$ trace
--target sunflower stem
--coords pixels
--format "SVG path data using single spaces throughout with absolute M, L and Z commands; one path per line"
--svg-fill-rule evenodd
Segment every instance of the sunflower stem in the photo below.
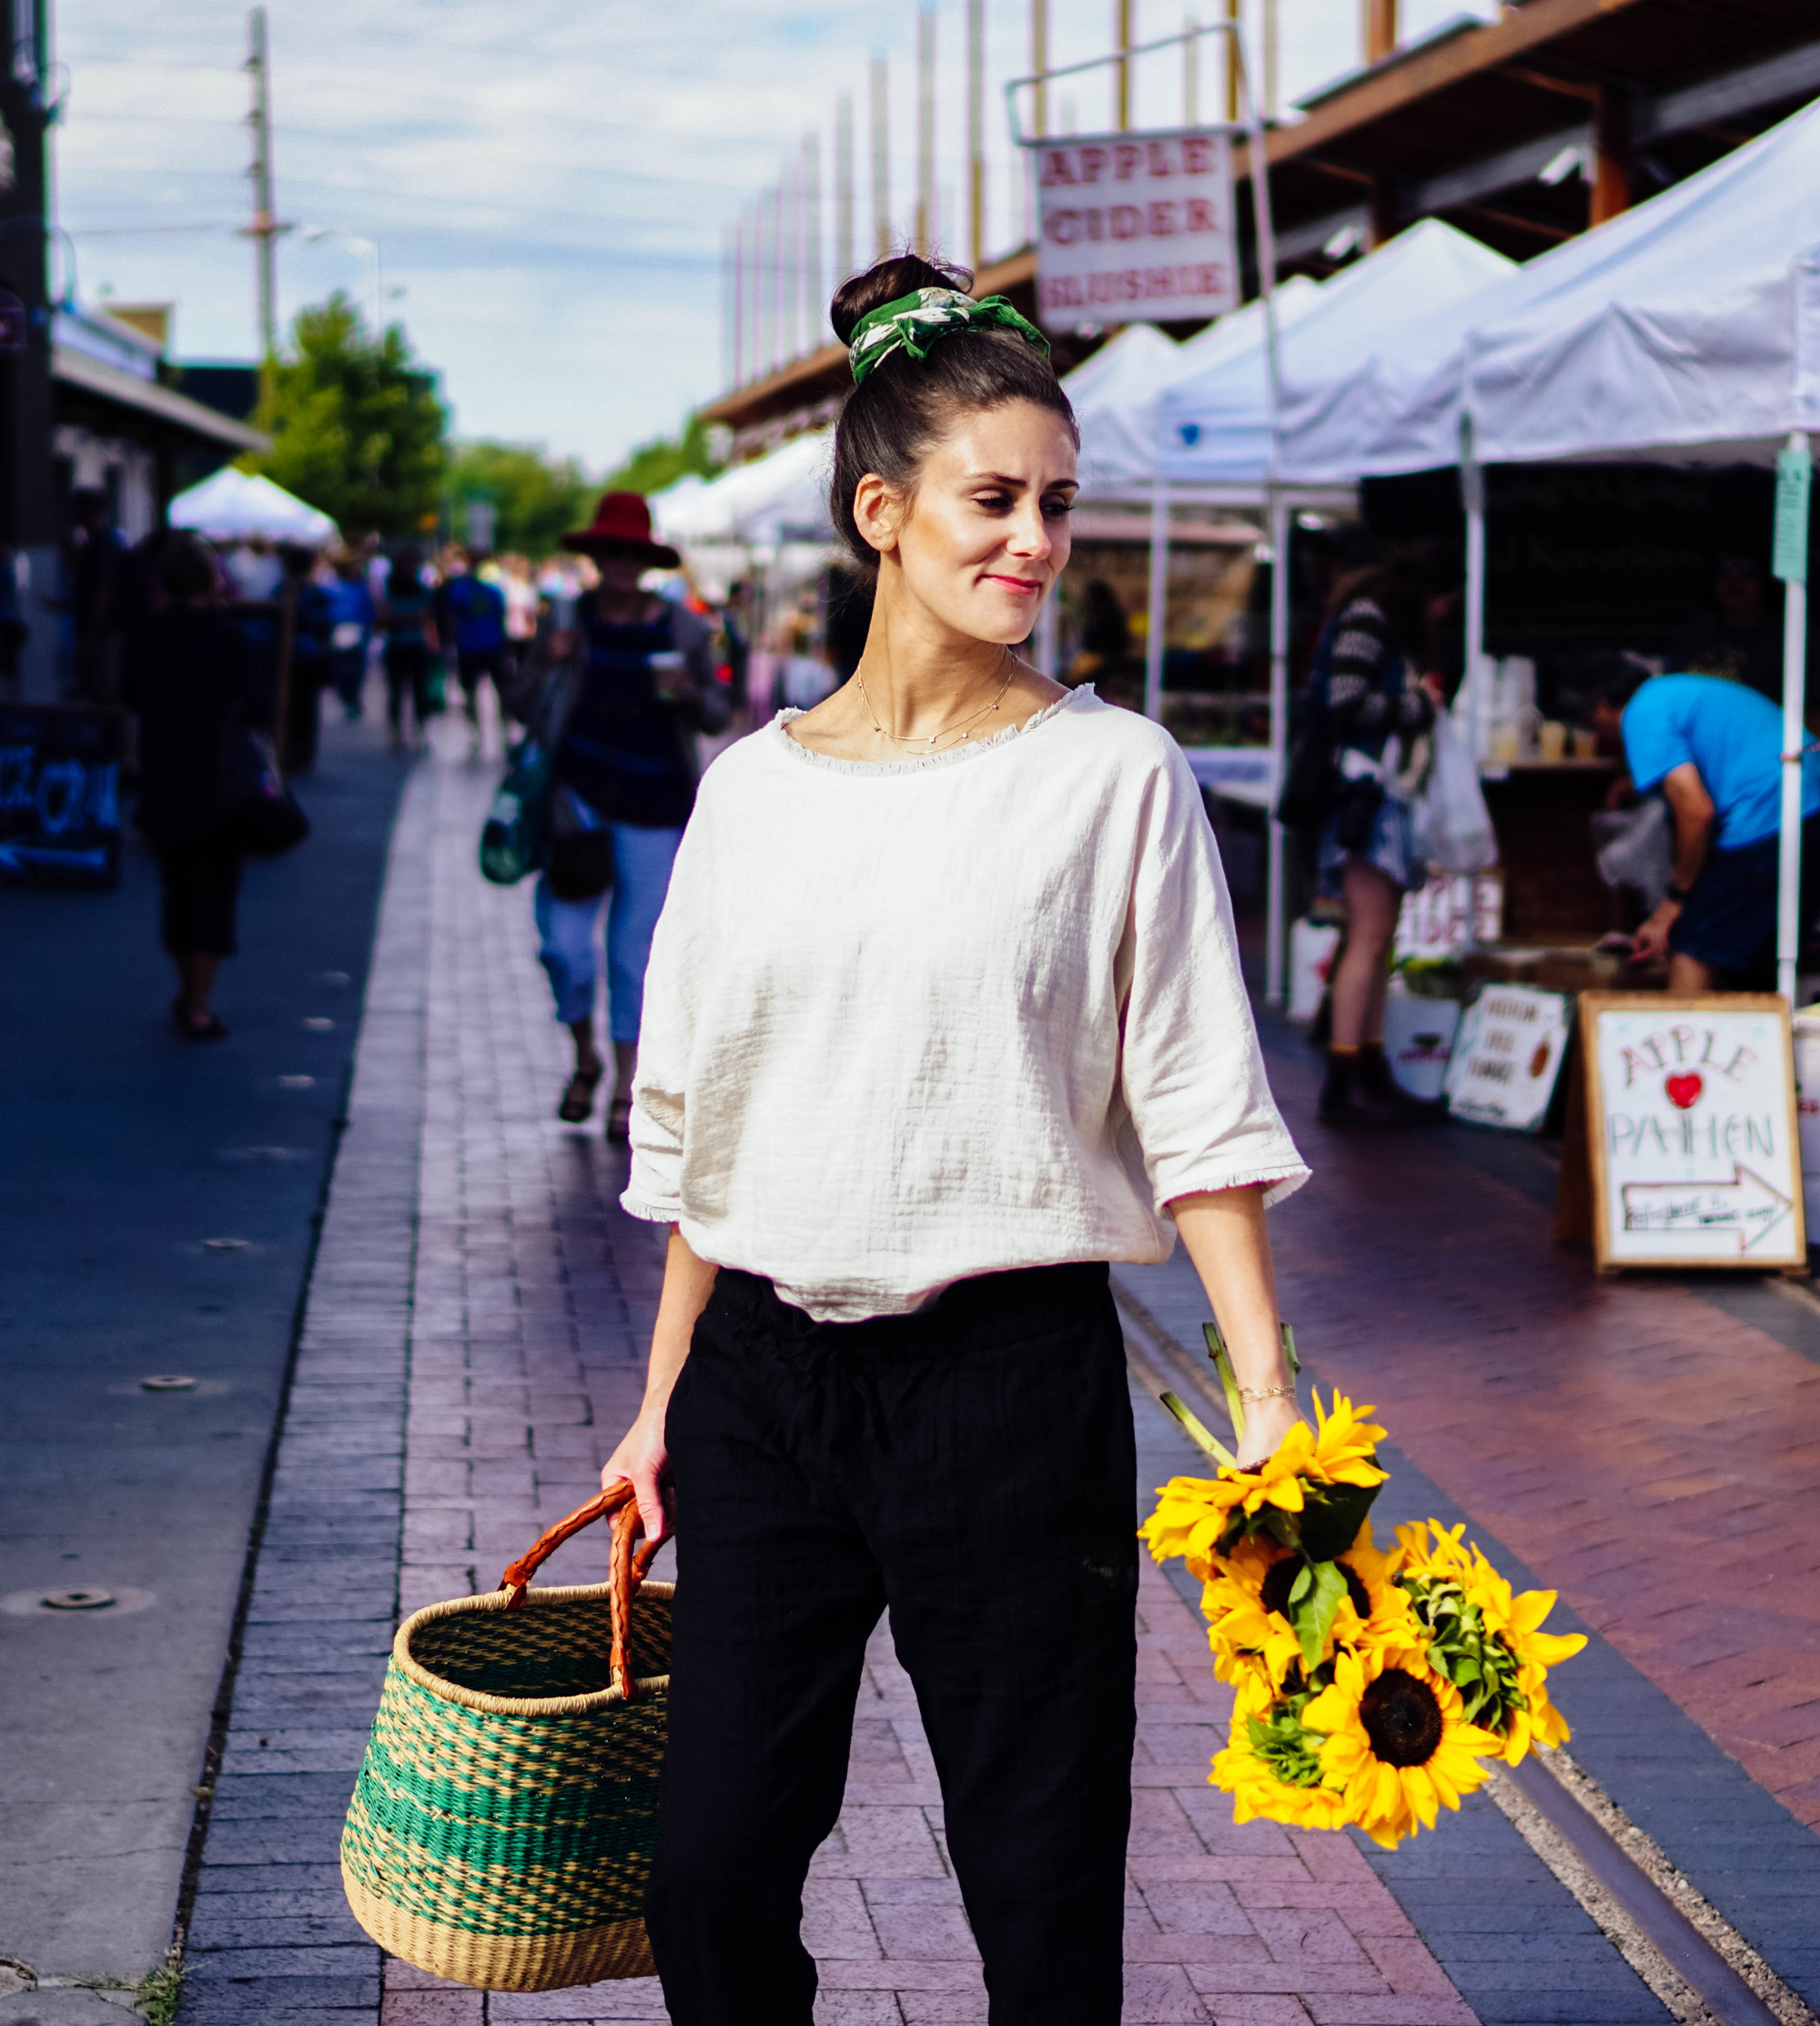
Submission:
M 1161 1403 L 1201 1450 L 1227 1468 L 1238 1469 L 1237 1458 L 1218 1442 L 1173 1392 L 1165 1392 L 1160 1396 Z

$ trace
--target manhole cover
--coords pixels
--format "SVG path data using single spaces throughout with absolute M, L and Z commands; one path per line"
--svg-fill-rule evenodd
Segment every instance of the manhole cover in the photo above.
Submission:
M 99 1589 L 62 1589 L 45 1593 L 42 1601 L 47 1608 L 63 1611 L 81 1611 L 97 1609 L 114 1605 L 115 1600 L 113 1593 Z
M 305 1018 L 301 1024 L 306 1030 L 311 1032 L 331 1032 L 335 1024 L 331 1018 L 317 1016 Z
M 277 1079 L 280 1088 L 288 1089 L 305 1089 L 313 1088 L 316 1080 L 313 1076 L 300 1074 L 281 1076 Z
M 228 1237 L 206 1238 L 202 1242 L 205 1250 L 216 1252 L 227 1252 L 248 1249 L 251 1242 L 244 1238 Z
M 172 1374 L 160 1374 L 147 1377 L 141 1381 L 142 1390 L 154 1393 L 174 1393 L 195 1389 L 199 1382 L 193 1376 Z

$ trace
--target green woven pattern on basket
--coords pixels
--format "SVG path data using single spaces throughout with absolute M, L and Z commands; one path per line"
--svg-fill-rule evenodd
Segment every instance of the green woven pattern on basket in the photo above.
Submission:
M 480 1693 L 503 1697 L 535 1698 L 598 1693 L 610 1687 L 611 1617 L 607 1599 L 599 1597 L 515 1612 L 462 1612 L 431 1621 L 419 1629 L 410 1642 L 413 1658 L 438 1677 Z M 642 1679 L 669 1672 L 670 1600 L 641 1596 L 634 1605 L 631 1646 L 632 1672 Z
M 580 1716 L 513 1718 L 471 1710 L 425 1690 L 392 1666 L 343 1832 L 342 1857 L 350 1873 L 376 1898 L 430 1921 L 475 1935 L 531 1938 L 605 1925 L 639 1915 L 656 1834 L 658 1778 L 664 1747 L 666 1698 L 661 1695 Z M 508 1625 L 527 1647 L 542 1645 L 566 1611 L 460 1615 L 422 1629 L 473 1623 Z M 504 1666 L 511 1640 L 480 1641 L 492 1666 Z M 412 1641 L 412 1654 L 441 1672 L 420 1635 Z

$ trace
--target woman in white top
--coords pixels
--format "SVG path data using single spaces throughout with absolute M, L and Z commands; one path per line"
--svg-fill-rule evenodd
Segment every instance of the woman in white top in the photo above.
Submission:
M 952 1860 L 984 1962 L 994 2026 L 1111 2026 L 1120 2017 L 1122 1896 L 1134 1717 L 1137 1494 L 1129 1400 L 1107 1261 L 1159 1261 L 1183 1238 L 1248 1389 L 1247 1460 L 1268 1454 L 1298 1413 L 1281 1349 L 1263 1208 L 1307 1178 L 1265 1084 L 1215 845 L 1187 763 L 1158 725 L 1047 681 L 1016 654 L 1067 561 L 1077 434 L 1040 335 L 999 298 L 974 303 L 950 273 L 906 255 L 843 286 L 832 311 L 855 370 L 834 452 L 832 510 L 849 549 L 878 576 L 872 628 L 854 679 L 807 714 L 787 711 L 708 770 L 679 855 L 648 971 L 626 1209 L 672 1227 L 644 1406 L 603 1474 L 632 1479 L 648 1531 L 678 1525 L 679 1577 L 660 1839 L 646 1915 L 673 2026 L 810 2026 L 816 1973 L 797 1933 L 805 1868 L 838 1817 L 864 1645 L 886 1607 L 930 1737 Z

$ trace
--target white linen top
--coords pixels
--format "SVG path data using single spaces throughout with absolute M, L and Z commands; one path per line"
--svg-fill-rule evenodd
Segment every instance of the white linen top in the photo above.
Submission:
M 1276 1201 L 1309 1177 L 1270 1096 L 1239 965 L 1232 917 L 1214 837 L 1187 760 L 1161 727 L 1080 689 L 1006 732 L 925 758 L 865 765 L 813 754 L 784 730 L 794 711 L 723 753 L 704 774 L 651 949 L 633 1099 L 628 1212 L 674 1224 L 701 1258 L 772 1278 L 781 1297 L 822 1322 L 912 1312 L 958 1279 L 1005 1270 L 1084 1261 L 1163 1261 L 1175 1240 L 1166 1204 L 1189 1192 L 1264 1183 Z

